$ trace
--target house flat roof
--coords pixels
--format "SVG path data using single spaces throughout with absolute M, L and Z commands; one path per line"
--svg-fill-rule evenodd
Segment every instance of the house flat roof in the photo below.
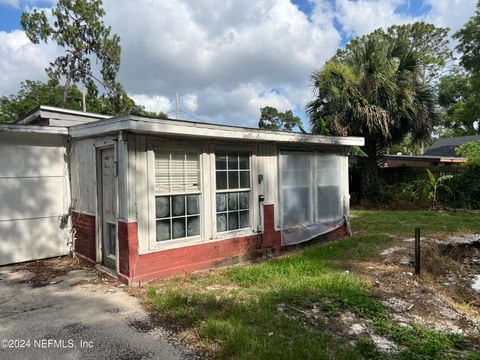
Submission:
M 442 163 L 463 163 L 467 161 L 467 158 L 459 157 L 444 156 L 422 155 L 384 155 L 383 158 L 389 160 L 397 160 L 420 161 L 436 161 Z
M 157 119 L 134 116 L 122 116 L 73 126 L 69 128 L 70 135 L 74 138 L 88 137 L 125 131 L 134 133 L 192 137 L 197 138 L 224 139 L 232 140 L 295 143 L 316 144 L 346 146 L 364 146 L 364 137 L 347 137 L 314 135 L 282 131 L 276 131 L 264 130 L 253 128 L 241 127 L 180 120 L 164 119 Z
M 103 119 L 111 118 L 111 116 L 94 113 L 85 112 L 42 105 L 34 109 L 27 114 L 22 118 L 17 120 L 15 123 L 21 125 L 32 124 L 42 119 L 54 119 L 58 118 L 66 121 L 80 118 L 83 119 L 95 121 Z
M 5 132 L 29 133 L 36 134 L 51 134 L 68 135 L 68 128 L 64 127 L 52 126 L 41 126 L 29 125 L 7 124 L 0 124 L 0 133 Z

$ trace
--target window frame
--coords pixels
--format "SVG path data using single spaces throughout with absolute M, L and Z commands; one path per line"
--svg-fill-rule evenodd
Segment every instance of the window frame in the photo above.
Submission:
M 345 215 L 348 215 L 349 190 L 348 189 L 348 177 L 346 171 L 348 171 L 348 158 L 346 154 L 341 152 L 326 152 L 310 150 L 280 148 L 278 152 L 278 157 L 279 161 L 278 172 L 279 219 L 280 229 L 286 229 L 298 227 L 303 225 L 308 226 L 336 220 L 334 218 L 324 219 L 319 219 L 317 199 L 318 199 L 317 178 L 317 171 L 316 162 L 318 156 L 327 155 L 337 156 L 340 158 L 339 167 L 339 174 L 340 178 L 338 184 L 340 190 L 341 202 L 341 206 Z M 304 224 L 285 227 L 283 220 L 283 206 L 284 198 L 282 188 L 283 190 L 283 177 L 282 173 L 283 169 L 283 162 L 282 153 L 298 153 L 309 154 L 310 173 L 308 183 L 309 181 L 309 196 L 312 200 L 309 207 L 309 222 Z
M 170 143 L 154 141 L 147 149 L 148 157 L 147 161 L 149 174 L 148 173 L 149 189 L 149 243 L 147 248 L 141 253 L 147 253 L 160 251 L 189 245 L 197 243 L 203 242 L 205 230 L 205 209 L 204 204 L 205 188 L 203 179 L 204 171 L 204 158 L 205 150 L 200 146 L 180 146 Z M 156 226 L 157 219 L 156 214 L 156 197 L 171 197 L 177 195 L 182 196 L 195 195 L 199 195 L 199 219 L 200 231 L 198 235 L 184 237 L 166 240 L 157 241 Z M 175 153 L 196 153 L 199 157 L 199 191 L 189 191 L 161 193 L 157 193 L 155 187 L 156 180 L 155 177 L 155 152 L 161 152 L 170 154 Z M 182 216 L 173 216 L 170 212 L 170 217 L 161 219 L 170 219 L 182 217 Z M 186 219 L 188 215 L 183 216 Z M 188 225 L 185 225 L 186 230 Z
M 259 211 L 258 195 L 259 187 L 258 183 L 254 180 L 258 178 L 257 167 L 257 161 L 256 157 L 257 153 L 256 147 L 252 145 L 238 144 L 228 146 L 220 144 L 211 145 L 210 152 L 211 157 L 210 166 L 210 181 L 211 185 L 210 192 L 210 196 L 212 206 L 211 213 L 211 223 L 212 239 L 225 239 L 243 236 L 248 236 L 258 233 L 259 221 L 258 223 Z M 217 231 L 216 206 L 216 196 L 217 192 L 227 193 L 238 192 L 250 191 L 249 206 L 249 217 L 250 227 L 244 228 L 221 231 Z M 217 190 L 216 181 L 216 153 L 230 153 L 247 153 L 249 158 L 250 180 L 250 188 L 226 189 Z

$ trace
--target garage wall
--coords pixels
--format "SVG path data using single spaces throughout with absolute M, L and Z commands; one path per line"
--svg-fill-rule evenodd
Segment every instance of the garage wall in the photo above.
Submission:
M 1 132 L 0 138 L 0 265 L 67 254 L 67 244 L 69 240 L 67 229 L 62 230 L 59 226 L 59 217 L 68 212 L 69 202 L 69 192 L 67 168 L 64 158 L 65 154 L 65 135 L 49 134 L 15 133 Z

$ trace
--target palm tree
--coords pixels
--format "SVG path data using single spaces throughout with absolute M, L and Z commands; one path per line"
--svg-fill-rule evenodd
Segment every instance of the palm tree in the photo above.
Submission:
M 322 69 L 314 73 L 312 77 L 315 98 L 307 106 L 307 111 L 311 124 L 313 133 L 346 136 L 365 136 L 364 152 L 369 156 L 359 160 L 363 175 L 362 183 L 364 188 L 376 179 L 380 156 L 388 146 L 399 144 L 409 133 L 414 143 L 422 142 L 428 139 L 437 118 L 434 103 L 433 91 L 420 80 L 418 56 L 409 50 L 405 43 L 374 34 L 358 39 L 344 50 L 338 52 L 331 60 L 327 61 Z

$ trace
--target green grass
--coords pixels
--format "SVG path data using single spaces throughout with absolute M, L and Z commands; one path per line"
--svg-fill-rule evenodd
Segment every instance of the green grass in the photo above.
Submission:
M 415 226 L 420 226 L 427 231 L 448 233 L 462 231 L 479 232 L 480 216 L 474 215 L 416 212 L 385 212 L 355 211 L 353 215 L 352 227 L 363 234 L 336 242 L 307 248 L 292 255 L 247 266 L 240 266 L 202 276 L 194 275 L 175 278 L 159 288 L 151 287 L 148 291 L 148 299 L 160 316 L 173 320 L 183 328 L 193 331 L 213 357 L 243 359 L 297 359 L 301 358 L 318 359 L 350 359 L 363 358 L 396 359 L 475 358 L 478 354 L 462 351 L 468 348 L 468 339 L 462 336 L 439 333 L 420 326 L 404 327 L 392 322 L 386 308 L 372 297 L 369 287 L 358 277 L 339 266 L 342 261 L 367 259 L 377 253 L 379 249 L 392 241 L 392 237 L 383 234 L 409 235 Z M 381 353 L 371 341 L 359 338 L 355 347 L 349 345 L 321 319 L 311 323 L 299 309 L 312 309 L 313 304 L 321 308 L 324 317 L 334 319 L 347 310 L 369 321 L 376 332 L 390 339 L 402 347 L 400 352 L 393 354 Z M 278 304 L 285 304 L 285 310 L 282 314 L 278 310 Z
M 472 212 L 461 211 L 451 212 L 417 211 L 352 211 L 351 223 L 354 230 L 367 233 L 393 234 L 403 236 L 414 236 L 414 227 L 420 227 L 423 234 L 441 234 L 464 233 L 480 233 L 480 215 Z

